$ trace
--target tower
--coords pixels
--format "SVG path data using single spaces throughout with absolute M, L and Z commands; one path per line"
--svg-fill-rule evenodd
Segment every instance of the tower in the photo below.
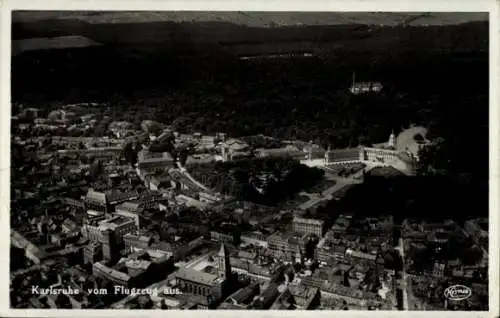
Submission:
M 312 153 L 313 147 L 313 143 L 312 139 L 309 143 L 307 151 L 308 151 L 307 160 L 310 161 L 312 160 Z
M 325 164 L 328 165 L 329 163 L 329 157 L 331 150 L 331 146 L 329 145 L 326 152 L 325 153 Z
M 231 269 L 229 252 L 228 251 L 224 244 L 222 243 L 219 251 L 217 255 L 218 275 L 220 278 L 225 279 L 229 278 L 231 274 Z
M 393 129 L 389 138 L 388 145 L 388 147 L 393 148 L 395 148 L 395 135 Z
M 113 261 L 115 260 L 117 255 L 118 255 L 114 238 L 114 234 L 112 230 L 108 229 L 107 229 L 102 232 L 102 250 L 103 258 L 108 261 Z

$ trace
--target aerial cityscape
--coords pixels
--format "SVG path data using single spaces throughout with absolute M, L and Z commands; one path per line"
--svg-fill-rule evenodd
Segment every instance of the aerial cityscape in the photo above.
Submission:
M 137 309 L 302 310 L 489 311 L 488 264 L 489 26 L 488 13 L 236 12 L 52 12 L 18 11 L 12 13 L 10 212 L 10 307 L 20 309 Z

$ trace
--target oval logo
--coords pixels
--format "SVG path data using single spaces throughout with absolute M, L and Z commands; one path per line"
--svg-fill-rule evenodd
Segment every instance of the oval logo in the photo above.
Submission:
M 447 288 L 444 292 L 444 296 L 449 299 L 451 300 L 455 300 L 459 301 L 460 300 L 464 300 L 470 297 L 472 293 L 471 289 L 469 287 L 462 285 L 455 285 Z

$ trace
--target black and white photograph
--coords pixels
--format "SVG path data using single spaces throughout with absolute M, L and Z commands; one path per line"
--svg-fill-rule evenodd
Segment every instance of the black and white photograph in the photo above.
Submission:
M 9 293 L 9 308 L 14 309 L 260 310 L 283 311 L 491 311 L 492 289 L 498 297 L 498 286 L 490 287 L 490 244 L 490 208 L 490 12 L 457 12 L 165 11 L 74 11 L 12 10 L 10 26 L 10 197 L 4 205 L 10 209 Z

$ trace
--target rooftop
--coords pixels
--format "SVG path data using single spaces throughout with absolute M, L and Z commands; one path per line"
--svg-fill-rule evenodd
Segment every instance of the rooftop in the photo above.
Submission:
M 130 212 L 136 212 L 140 211 L 141 207 L 141 204 L 137 202 L 125 202 L 117 206 L 116 207 L 117 210 L 122 210 Z
M 322 226 L 324 223 L 324 221 L 315 219 L 305 218 L 298 217 L 294 217 L 293 222 L 296 223 L 303 223 L 307 224 L 314 225 Z
M 86 200 L 102 204 L 107 204 L 106 195 L 104 192 L 99 192 L 92 190 L 94 189 L 89 189 L 86 196 Z
M 147 150 L 143 150 L 138 153 L 138 161 L 139 163 L 158 162 L 166 160 L 173 160 L 172 156 L 167 152 L 158 153 L 154 152 L 150 152 Z
M 184 267 L 180 267 L 178 271 L 175 274 L 176 278 L 181 279 L 192 281 L 198 283 L 205 285 L 214 285 L 219 281 L 219 277 L 205 272 L 197 271 L 196 270 Z
M 108 219 L 103 220 L 99 223 L 99 227 L 104 228 L 108 228 L 113 229 L 118 226 L 122 225 L 126 223 L 133 222 L 133 220 L 129 218 L 120 215 L 116 215 Z
M 94 268 L 109 275 L 113 277 L 124 281 L 128 281 L 130 278 L 130 276 L 124 273 L 112 268 L 108 267 L 105 265 L 99 262 L 93 264 Z

